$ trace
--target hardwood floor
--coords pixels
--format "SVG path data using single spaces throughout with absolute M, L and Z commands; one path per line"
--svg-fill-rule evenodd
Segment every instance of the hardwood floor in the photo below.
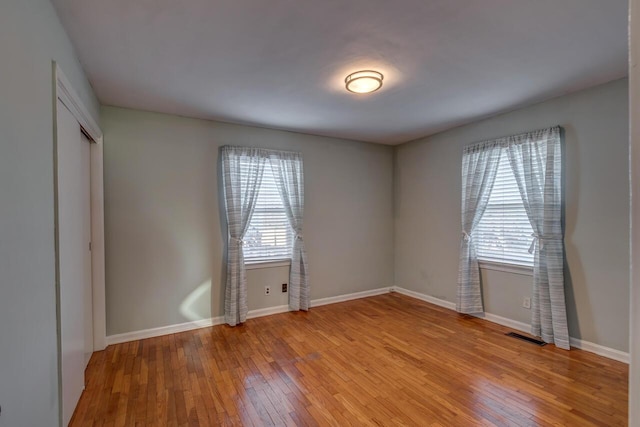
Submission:
M 551 345 L 540 347 L 505 336 L 508 329 L 483 320 L 458 314 L 418 300 L 394 293 L 315 308 L 308 313 L 287 313 L 249 320 L 241 327 L 218 326 L 156 338 L 110 346 L 105 351 L 95 353 L 88 368 L 88 384 L 74 415 L 72 426 L 293 425 L 395 425 L 428 426 L 505 425 L 530 426 L 536 425 L 601 426 L 626 425 L 628 365 L 578 350 L 562 351 Z

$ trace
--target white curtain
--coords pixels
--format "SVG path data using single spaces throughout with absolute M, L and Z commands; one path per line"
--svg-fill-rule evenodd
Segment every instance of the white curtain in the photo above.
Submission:
M 304 178 L 302 157 L 300 153 L 286 152 L 273 152 L 270 157 L 270 162 L 280 195 L 291 227 L 294 233 L 294 238 L 289 283 L 289 307 L 293 310 L 308 310 L 310 301 L 307 256 L 304 244 L 303 234 L 304 194 Z
M 547 343 L 553 343 L 559 348 L 570 349 L 564 289 L 563 264 L 563 238 L 561 220 L 562 197 L 561 176 L 561 150 L 560 127 L 555 127 L 508 138 L 507 152 L 529 220 L 534 231 L 532 246 L 529 251 L 534 253 L 534 265 L 532 303 L 532 334 L 539 336 Z
M 246 278 L 243 249 L 243 240 L 254 210 L 267 158 L 258 149 L 239 147 L 225 146 L 221 148 L 223 186 L 228 233 L 226 282 L 225 291 L 225 323 L 234 326 L 245 321 L 248 312 L 247 303 Z
M 245 321 L 248 310 L 247 305 L 246 274 L 244 262 L 243 241 L 253 214 L 260 189 L 266 161 L 270 163 L 287 217 L 294 234 L 293 251 L 291 258 L 289 297 L 289 305 L 292 310 L 308 310 L 310 297 L 307 257 L 303 237 L 304 191 L 304 177 L 302 157 L 300 153 L 231 146 L 223 146 L 221 150 L 223 186 L 228 233 L 227 256 L 227 270 L 225 292 L 225 323 L 234 326 Z
M 480 277 L 476 245 L 473 238 L 473 233 L 486 209 L 491 191 L 495 182 L 501 150 L 501 141 L 492 141 L 472 145 L 465 147 L 463 155 L 462 178 L 462 227 L 459 264 L 456 310 L 461 313 L 478 313 L 484 311 L 481 292 Z

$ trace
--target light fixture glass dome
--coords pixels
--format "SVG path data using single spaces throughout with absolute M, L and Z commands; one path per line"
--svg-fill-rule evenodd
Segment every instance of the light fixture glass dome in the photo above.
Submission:
M 384 76 L 382 74 L 376 71 L 370 70 L 362 70 L 349 74 L 345 79 L 346 90 L 355 93 L 371 93 L 381 88 Z

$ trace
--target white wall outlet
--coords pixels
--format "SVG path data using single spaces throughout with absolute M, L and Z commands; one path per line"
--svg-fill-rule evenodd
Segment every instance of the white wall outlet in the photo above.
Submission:
M 269 286 L 265 286 L 265 295 L 270 295 L 271 293 L 271 287 Z
M 523 300 L 522 306 L 527 309 L 530 309 L 531 307 L 531 301 L 529 297 L 525 297 Z

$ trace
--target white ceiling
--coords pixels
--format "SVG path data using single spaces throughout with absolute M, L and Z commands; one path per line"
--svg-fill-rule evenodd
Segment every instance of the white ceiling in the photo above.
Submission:
M 98 97 L 103 104 L 389 144 L 400 143 L 521 106 L 625 76 L 627 72 L 627 0 L 174 0 L 53 0 Z M 344 90 L 344 77 L 350 72 L 365 68 L 379 69 L 385 76 L 383 89 L 370 95 L 354 95 Z

